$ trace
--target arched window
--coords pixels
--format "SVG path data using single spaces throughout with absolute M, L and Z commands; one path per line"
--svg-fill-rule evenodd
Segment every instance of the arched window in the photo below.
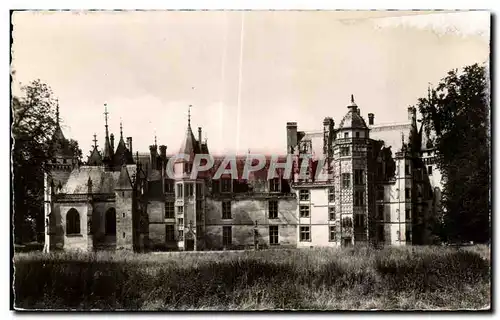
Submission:
M 105 217 L 105 231 L 106 235 L 116 235 L 116 212 L 114 208 L 111 208 L 107 210 Z
M 80 216 L 77 210 L 73 208 L 68 211 L 66 218 L 66 233 L 67 235 L 74 234 L 80 234 Z

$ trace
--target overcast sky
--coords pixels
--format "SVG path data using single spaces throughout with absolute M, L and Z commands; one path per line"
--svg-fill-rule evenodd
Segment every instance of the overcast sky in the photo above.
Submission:
M 108 103 L 110 130 L 119 138 L 119 121 L 123 121 L 124 135 L 133 137 L 134 151 L 147 152 L 156 132 L 158 143 L 167 145 L 169 153 L 178 151 L 186 130 L 188 105 L 192 104 L 192 125 L 197 136 L 196 127 L 202 126 L 212 153 L 251 152 L 286 153 L 286 121 L 298 121 L 299 130 L 321 129 L 323 117 L 332 116 L 337 125 L 347 111 L 350 95 L 354 95 L 364 117 L 370 112 L 375 113 L 375 123 L 405 121 L 408 106 L 416 103 L 417 98 L 426 95 L 428 83 L 436 83 L 451 69 L 488 61 L 490 16 L 485 12 L 422 14 L 395 12 L 268 12 L 264 11 L 244 12 L 163 11 L 159 12 L 102 12 L 82 13 L 60 12 L 44 13 L 20 12 L 13 14 L 13 67 L 16 71 L 15 81 L 25 83 L 38 78 L 50 85 L 60 102 L 63 130 L 67 137 L 78 140 L 85 155 L 89 152 L 95 132 L 102 147 L 104 134 L 104 103 Z

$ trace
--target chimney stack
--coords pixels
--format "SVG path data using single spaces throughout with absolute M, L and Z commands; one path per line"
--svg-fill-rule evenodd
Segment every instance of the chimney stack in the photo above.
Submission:
M 128 137 L 126 138 L 127 142 L 127 149 L 131 152 L 129 153 L 133 153 L 132 144 L 132 137 Z
M 152 170 L 156 170 L 157 168 L 157 146 L 155 145 L 151 145 L 149 146 L 150 152 L 150 158 L 151 166 Z
M 110 142 L 112 151 L 114 152 L 114 134 L 111 134 L 110 137 Z
M 374 114 L 372 113 L 368 113 L 369 125 L 374 125 Z
M 167 146 L 163 145 L 160 145 L 159 148 L 160 152 L 160 156 L 165 162 L 166 158 L 166 154 Z
M 287 122 L 287 127 L 286 125 L 287 133 L 287 153 L 292 153 L 296 146 L 298 142 L 297 139 L 297 122 Z

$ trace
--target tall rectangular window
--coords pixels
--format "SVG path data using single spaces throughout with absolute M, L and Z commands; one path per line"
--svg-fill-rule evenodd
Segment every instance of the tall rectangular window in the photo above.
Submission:
M 224 246 L 231 245 L 232 243 L 232 230 L 231 226 L 223 226 L 223 244 Z
M 185 183 L 185 192 L 186 196 L 191 197 L 193 196 L 193 184 L 191 183 Z
M 269 232 L 270 244 L 278 244 L 279 242 L 279 233 L 278 226 L 269 226 Z
M 407 199 L 411 198 L 411 193 L 410 188 L 405 188 L 405 198 Z
M 405 166 L 405 173 L 406 175 L 410 175 L 410 167 L 408 163 L 406 163 Z
M 196 228 L 196 237 L 198 238 L 202 238 L 202 227 L 201 225 L 197 225 Z
M 302 201 L 308 201 L 310 197 L 310 191 L 308 190 L 301 190 L 303 189 L 299 190 L 299 200 Z
M 165 179 L 165 193 L 174 193 L 174 181 L 170 179 Z
M 357 206 L 363 206 L 364 204 L 364 191 L 360 190 L 356 190 L 354 194 L 354 205 Z
M 183 240 L 183 236 L 184 234 L 183 230 L 178 230 L 178 240 Z
M 178 185 L 177 183 L 177 192 L 176 194 L 177 198 L 182 198 L 183 196 L 183 186 L 180 182 Z
M 278 201 L 276 200 L 270 200 L 268 204 L 269 206 L 269 219 L 277 219 L 278 217 Z
M 349 133 L 347 132 L 344 133 L 344 138 L 348 138 L 349 137 Z
M 405 219 L 407 220 L 411 220 L 411 211 L 410 209 L 406 209 L 405 212 L 405 216 L 406 214 Z
M 178 218 L 178 225 L 180 226 L 184 226 L 184 219 L 182 218 Z
M 362 214 L 358 214 L 356 215 L 355 226 L 357 228 L 364 228 L 365 224 L 365 216 Z
M 328 192 L 329 202 L 334 202 L 335 200 L 335 189 L 336 188 L 333 187 L 329 188 Z
M 300 217 L 303 218 L 309 218 L 310 216 L 310 210 L 309 206 L 307 206 L 301 205 L 300 207 L 299 205 Z
M 225 193 L 229 193 L 232 192 L 232 183 L 231 179 L 224 178 L 226 179 L 220 179 L 221 183 L 221 192 Z
M 349 156 L 350 154 L 350 149 L 347 145 L 346 147 L 340 147 L 340 156 Z
M 203 197 L 203 193 L 201 192 L 203 192 L 202 185 L 198 183 L 196 185 L 196 197 L 199 199 Z
M 300 229 L 300 240 L 301 242 L 310 241 L 311 237 L 310 236 L 310 227 L 308 226 L 301 226 Z
M 231 201 L 223 201 L 222 204 L 222 219 L 232 219 L 231 212 Z
M 183 209 L 185 208 L 182 206 L 177 206 L 177 213 L 178 215 L 182 215 L 184 213 Z
M 166 236 L 166 241 L 173 241 L 175 240 L 175 236 L 174 225 L 167 225 L 165 226 Z
M 197 221 L 201 221 L 203 217 L 203 204 L 202 200 L 196 200 L 196 219 Z
M 166 218 L 170 219 L 175 217 L 175 214 L 174 201 L 166 201 L 165 206 L 165 218 Z
M 342 218 L 342 227 L 345 228 L 351 228 L 352 226 L 352 219 L 349 217 L 346 217 Z
M 430 165 L 427 167 L 427 171 L 428 175 L 432 175 L 432 165 Z
M 212 181 L 212 193 L 219 193 L 220 191 L 220 180 L 216 179 L 215 179 L 213 180 Z
M 279 178 L 275 178 L 270 180 L 269 179 L 270 192 L 279 192 L 280 186 L 280 180 Z
M 343 188 L 349 188 L 350 186 L 350 173 L 342 173 L 342 184 Z
M 379 220 L 383 220 L 384 216 L 384 205 L 379 205 L 377 211 L 377 219 Z
M 335 242 L 336 240 L 336 227 L 334 226 L 330 226 L 329 229 L 329 241 L 331 242 Z
M 329 214 L 329 220 L 335 220 L 336 218 L 336 211 L 334 206 L 330 206 L 329 208 L 328 206 Z
M 364 185 L 364 170 L 360 169 L 355 169 L 354 172 L 354 184 L 357 185 Z

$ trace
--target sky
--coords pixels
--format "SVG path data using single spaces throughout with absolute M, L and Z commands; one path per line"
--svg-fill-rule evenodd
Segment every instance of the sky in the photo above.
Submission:
M 407 107 L 416 103 L 418 98 L 426 95 L 429 83 L 436 84 L 449 70 L 487 61 L 489 57 L 490 17 L 488 12 L 438 13 L 426 12 L 253 11 L 50 12 L 23 12 L 13 13 L 12 68 L 15 72 L 12 94 L 19 93 L 19 86 L 39 78 L 51 87 L 59 101 L 65 137 L 78 140 L 85 156 L 90 152 L 94 133 L 102 147 L 104 135 L 104 103 L 108 105 L 110 130 L 118 139 L 121 120 L 125 137 L 133 136 L 133 151 L 147 152 L 156 134 L 158 143 L 167 145 L 169 154 L 178 151 L 186 132 L 189 105 L 191 105 L 191 123 L 196 136 L 198 126 L 202 127 L 211 153 L 286 153 L 286 122 L 296 121 L 300 130 L 321 130 L 324 117 L 332 117 L 338 125 L 346 112 L 352 93 L 364 117 L 370 112 L 375 114 L 375 123 L 401 122 L 407 118 Z

